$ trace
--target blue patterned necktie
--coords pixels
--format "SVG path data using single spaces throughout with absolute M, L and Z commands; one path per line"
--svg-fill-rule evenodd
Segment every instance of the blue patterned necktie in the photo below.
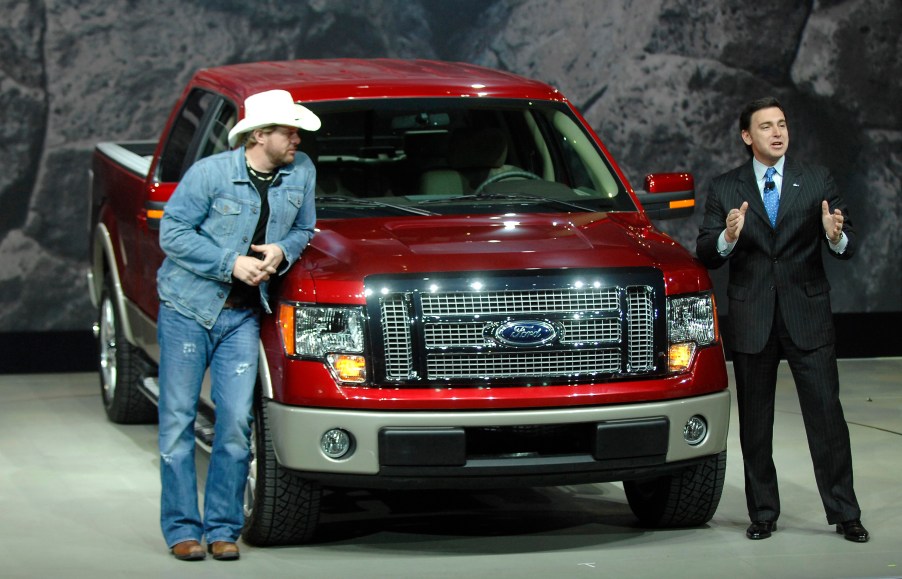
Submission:
M 765 174 L 764 195 L 763 200 L 772 228 L 775 228 L 779 204 L 779 193 L 773 180 L 773 177 L 776 172 L 775 168 L 768 167 Z

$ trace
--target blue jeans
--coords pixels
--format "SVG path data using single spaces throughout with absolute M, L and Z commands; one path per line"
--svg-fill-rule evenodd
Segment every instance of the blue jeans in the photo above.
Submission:
M 159 374 L 160 391 L 159 410 L 159 439 L 162 491 L 161 498 L 161 527 L 168 547 L 187 540 L 236 541 L 243 526 L 243 496 L 249 465 L 252 404 L 258 364 L 259 314 L 253 310 L 223 309 L 212 329 L 208 330 L 195 321 L 182 315 L 164 303 L 160 308 L 158 319 L 158 340 L 161 351 Z M 194 426 L 203 379 L 208 366 L 211 374 L 211 394 L 216 414 L 214 438 L 204 493 L 204 517 L 199 516 L 196 472 Z

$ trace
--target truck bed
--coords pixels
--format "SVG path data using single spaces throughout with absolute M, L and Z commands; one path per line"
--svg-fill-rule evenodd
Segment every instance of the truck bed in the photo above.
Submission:
M 145 178 L 150 169 L 153 156 L 157 143 L 153 141 L 149 141 L 109 142 L 102 142 L 97 145 L 96 149 L 121 166 Z

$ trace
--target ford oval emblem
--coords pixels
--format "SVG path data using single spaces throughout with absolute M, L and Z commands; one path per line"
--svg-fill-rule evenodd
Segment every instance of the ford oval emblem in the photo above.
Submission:
M 547 343 L 557 337 L 557 332 L 553 325 L 545 321 L 531 320 L 520 320 L 503 323 L 494 330 L 494 338 L 499 342 L 509 346 L 520 347 L 537 346 Z

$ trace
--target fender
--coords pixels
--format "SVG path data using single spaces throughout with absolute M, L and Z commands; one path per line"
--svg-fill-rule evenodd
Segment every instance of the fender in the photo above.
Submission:
M 113 300 L 116 307 L 122 330 L 127 340 L 134 345 L 135 341 L 125 303 L 126 299 L 122 288 L 113 246 L 111 236 L 108 229 L 104 223 L 99 223 L 95 230 L 91 264 L 87 272 L 89 293 L 92 304 L 96 310 L 99 306 L 106 272 L 109 271 L 112 280 Z
M 260 385 L 260 393 L 263 398 L 271 400 L 273 397 L 273 391 L 272 378 L 263 342 L 261 339 L 258 343 L 258 377 Z
M 105 273 L 109 272 L 112 282 L 112 296 L 123 334 L 128 342 L 141 349 L 155 362 L 159 363 L 159 348 L 156 338 L 156 323 L 125 296 L 121 283 L 111 235 L 105 224 L 99 223 L 95 230 L 92 261 L 87 273 L 89 292 L 92 304 L 95 308 L 99 307 Z

